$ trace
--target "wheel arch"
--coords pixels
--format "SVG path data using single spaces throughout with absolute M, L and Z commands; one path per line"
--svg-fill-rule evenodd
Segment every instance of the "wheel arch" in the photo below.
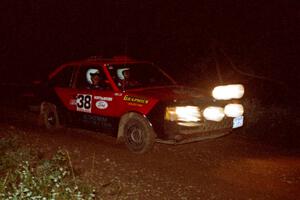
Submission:
M 124 141 L 123 142 L 124 131 L 124 127 L 126 123 L 126 122 L 131 116 L 135 115 L 139 115 L 143 117 L 148 122 L 151 127 L 153 127 L 152 124 L 146 115 L 140 112 L 134 111 L 129 111 L 125 113 L 120 117 L 120 118 L 118 126 L 117 139 L 117 143 L 123 143 Z

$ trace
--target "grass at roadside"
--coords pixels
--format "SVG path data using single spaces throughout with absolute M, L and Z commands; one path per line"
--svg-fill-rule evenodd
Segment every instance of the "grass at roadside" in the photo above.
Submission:
M 83 182 L 79 177 L 75 175 L 71 160 L 68 151 L 61 149 L 59 150 L 49 159 L 44 158 L 43 153 L 37 149 L 26 147 L 19 142 L 23 139 L 9 134 L 0 139 L 0 199 L 77 199 L 75 200 L 84 199 L 96 199 L 95 189 Z

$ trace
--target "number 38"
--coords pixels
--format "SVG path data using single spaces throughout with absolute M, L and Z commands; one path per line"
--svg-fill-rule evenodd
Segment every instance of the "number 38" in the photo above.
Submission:
M 81 94 L 77 96 L 77 101 L 76 99 L 77 105 L 78 108 L 89 109 L 91 108 L 91 102 L 92 98 L 91 95 L 81 95 Z

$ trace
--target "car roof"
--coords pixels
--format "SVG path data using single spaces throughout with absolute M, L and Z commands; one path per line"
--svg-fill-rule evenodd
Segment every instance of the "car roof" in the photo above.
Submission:
M 92 56 L 86 59 L 68 62 L 63 64 L 51 73 L 50 74 L 48 77 L 50 79 L 54 76 L 60 71 L 67 66 L 74 65 L 81 65 L 85 66 L 94 65 L 113 64 L 124 64 L 143 63 L 152 63 L 147 61 L 142 61 L 131 58 L 127 56 L 115 56 L 111 58 L 104 58 L 100 56 Z
M 117 64 L 134 63 L 151 63 L 147 61 L 142 61 L 138 60 L 125 56 L 115 56 L 111 58 L 105 58 L 97 56 L 93 56 L 86 59 L 75 61 L 70 62 L 68 63 L 63 64 L 66 65 L 70 65 L 74 64 L 75 65 L 82 64 L 80 65 L 97 64 Z

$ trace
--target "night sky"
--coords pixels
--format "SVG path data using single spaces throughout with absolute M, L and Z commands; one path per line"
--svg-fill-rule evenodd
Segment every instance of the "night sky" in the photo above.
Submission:
M 0 37 L 0 53 L 1 61 L 0 70 L 2 82 L 10 80 L 12 72 L 18 80 L 28 81 L 44 75 L 62 63 L 87 57 L 93 55 L 102 55 L 106 57 L 124 54 L 161 64 L 167 71 L 176 76 L 180 76 L 182 69 L 193 65 L 191 72 L 197 72 L 204 71 L 196 67 L 198 62 L 217 59 L 224 73 L 231 69 L 221 52 L 225 52 L 235 64 L 245 71 L 276 80 L 282 81 L 288 84 L 295 83 L 298 77 L 299 31 L 300 27 L 299 2 L 291 0 L 274 1 L 229 0 L 167 1 L 152 1 L 132 0 L 128 1 L 98 0 L 93 1 L 81 0 L 48 0 L 28 0 L 24 1 L 16 0 L 2 0 L 0 9 Z

